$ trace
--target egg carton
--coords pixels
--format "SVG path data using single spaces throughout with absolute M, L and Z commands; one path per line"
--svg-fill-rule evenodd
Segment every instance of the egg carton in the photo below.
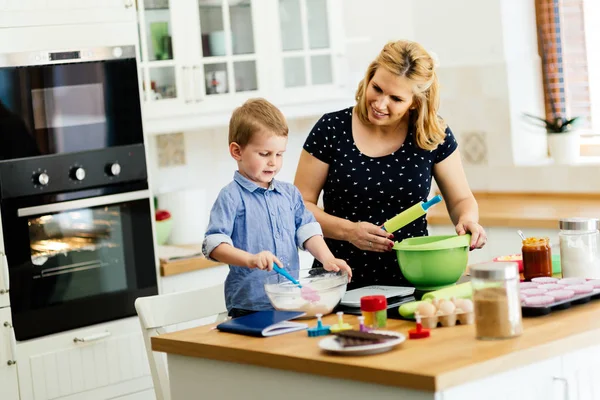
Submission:
M 444 327 L 450 327 L 454 326 L 458 324 L 465 325 L 470 325 L 474 323 L 474 312 L 458 312 L 460 313 L 434 315 L 425 317 L 421 316 L 421 323 L 424 328 L 433 329 L 439 326 Z

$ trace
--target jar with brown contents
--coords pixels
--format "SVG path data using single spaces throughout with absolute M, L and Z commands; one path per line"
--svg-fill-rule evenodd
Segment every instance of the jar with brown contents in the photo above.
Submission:
M 525 280 L 529 282 L 532 278 L 543 277 L 551 277 L 552 275 L 551 249 L 548 238 L 543 238 L 529 237 L 522 241 L 523 272 Z
M 489 263 L 474 265 L 471 270 L 476 330 L 477 339 L 501 339 L 519 336 L 522 332 L 522 319 L 519 292 L 519 273 L 517 263 Z

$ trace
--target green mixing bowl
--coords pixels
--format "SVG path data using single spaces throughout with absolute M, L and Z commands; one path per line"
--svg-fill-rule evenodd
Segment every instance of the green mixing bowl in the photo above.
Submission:
M 454 235 L 417 237 L 406 239 L 401 242 L 397 242 L 393 247 L 396 251 L 398 263 L 403 276 L 419 290 L 435 290 L 455 284 L 465 271 L 468 261 L 468 256 L 471 236 L 467 234 L 459 236 Z

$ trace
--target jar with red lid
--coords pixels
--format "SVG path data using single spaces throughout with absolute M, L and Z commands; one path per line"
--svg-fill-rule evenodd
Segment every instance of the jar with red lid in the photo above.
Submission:
M 529 281 L 533 278 L 542 277 L 552 277 L 552 271 L 551 248 L 549 242 L 549 238 L 535 237 L 529 237 L 523 240 L 522 246 L 523 268 L 523 273 L 525 281 Z
M 387 322 L 387 300 L 385 296 L 381 295 L 373 295 L 371 296 L 365 296 L 361 297 L 360 302 L 361 306 L 360 306 L 362 314 L 364 318 L 364 324 L 367 329 L 377 329 L 386 328 Z

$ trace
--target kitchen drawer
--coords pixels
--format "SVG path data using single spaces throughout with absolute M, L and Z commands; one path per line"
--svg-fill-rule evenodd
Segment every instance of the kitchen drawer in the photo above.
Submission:
M 21 400 L 48 400 L 61 398 L 86 399 L 97 398 L 91 394 L 101 389 L 118 385 L 122 387 L 121 392 L 113 393 L 112 397 L 133 392 L 127 383 L 136 384 L 136 391 L 151 388 L 150 373 L 138 319 L 135 317 L 58 334 L 23 342 L 17 344 L 19 383 L 21 391 Z

